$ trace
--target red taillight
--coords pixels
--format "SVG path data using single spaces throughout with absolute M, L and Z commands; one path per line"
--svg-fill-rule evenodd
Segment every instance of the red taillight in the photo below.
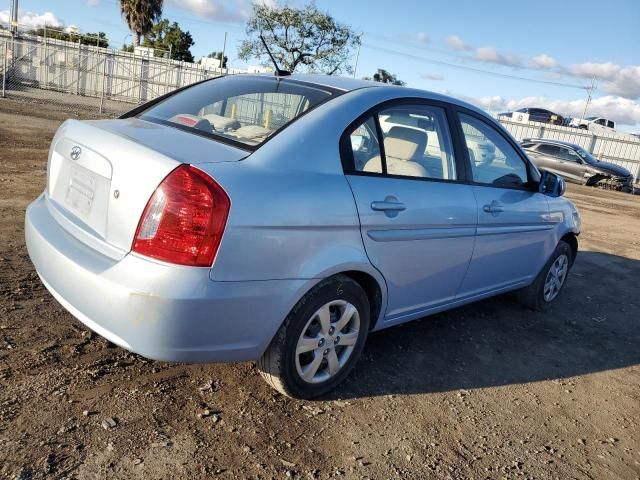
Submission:
M 148 202 L 138 225 L 131 250 L 140 254 L 167 262 L 192 266 L 211 266 L 217 252 L 224 230 L 231 202 L 224 190 L 207 174 L 189 165 L 182 165 L 171 172 L 161 183 Z

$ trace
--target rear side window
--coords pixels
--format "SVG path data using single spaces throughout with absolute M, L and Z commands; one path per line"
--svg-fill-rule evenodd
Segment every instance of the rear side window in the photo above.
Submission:
M 369 172 L 376 173 L 383 173 L 382 160 L 380 148 L 376 128 L 375 117 L 371 116 L 354 129 L 350 135 L 350 144 L 352 151 L 354 166 L 355 171 L 365 171 L 365 166 Z
M 560 155 L 560 149 L 558 146 L 554 145 L 545 144 L 541 144 L 537 149 L 538 152 L 556 157 Z
M 139 115 L 143 119 L 168 124 L 216 139 L 252 148 L 259 145 L 286 125 L 310 110 L 338 94 L 333 90 L 274 77 L 228 76 L 193 86 L 177 93 L 144 111 Z
M 528 180 L 528 173 L 526 164 L 517 152 L 500 132 L 488 124 L 474 117 L 460 113 L 459 115 L 469 157 L 474 182 L 502 187 L 513 188 L 524 187 Z
M 399 105 L 381 109 L 347 132 L 349 140 L 344 142 L 341 147 L 346 170 L 373 174 L 443 180 L 456 180 L 456 170 L 451 139 L 445 112 L 442 108 L 428 105 L 413 105 L 399 104 Z

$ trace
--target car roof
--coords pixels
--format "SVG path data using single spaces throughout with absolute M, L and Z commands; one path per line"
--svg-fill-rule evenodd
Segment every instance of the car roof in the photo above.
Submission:
M 393 89 L 396 98 L 409 97 L 415 97 L 444 102 L 460 106 L 479 113 L 486 117 L 491 118 L 486 112 L 474 105 L 463 100 L 453 97 L 427 90 L 389 84 L 335 75 L 311 74 L 301 74 L 295 73 L 281 78 L 288 81 L 295 81 L 322 86 L 341 91 L 346 93 L 352 91 L 366 88 Z M 273 77 L 273 74 L 249 74 L 256 76 L 268 76 Z
M 290 80 L 316 84 L 317 85 L 328 87 L 346 92 L 362 88 L 388 86 L 388 84 L 366 80 L 334 75 L 310 74 L 297 74 L 293 74 L 284 78 Z
M 527 142 L 540 143 L 565 146 L 572 148 L 578 148 L 579 145 L 569 142 L 558 140 L 549 139 L 533 138 L 526 138 L 521 141 L 521 143 Z

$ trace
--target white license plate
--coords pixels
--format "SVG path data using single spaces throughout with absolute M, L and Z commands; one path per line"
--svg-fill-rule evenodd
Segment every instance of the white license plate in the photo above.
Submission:
M 68 206 L 76 212 L 84 217 L 88 217 L 92 207 L 95 196 L 95 192 L 97 184 L 97 180 L 96 175 L 81 167 L 73 166 L 70 171 L 69 181 L 66 194 L 65 200 Z

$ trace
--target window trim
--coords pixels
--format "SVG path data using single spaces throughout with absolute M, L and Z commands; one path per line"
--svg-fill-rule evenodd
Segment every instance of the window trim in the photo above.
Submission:
M 339 149 L 344 175 L 365 176 L 384 178 L 412 180 L 434 182 L 467 184 L 467 163 L 461 156 L 461 150 L 458 144 L 453 128 L 456 122 L 451 104 L 445 102 L 417 97 L 403 97 L 384 101 L 368 109 L 349 124 L 342 134 L 339 141 Z M 386 154 L 384 150 L 384 139 L 379 120 L 379 113 L 387 108 L 410 105 L 440 108 L 444 113 L 453 151 L 456 179 L 447 179 L 427 177 L 420 177 L 392 174 L 387 173 Z M 352 132 L 359 126 L 367 121 L 369 117 L 373 117 L 375 121 L 381 156 L 382 173 L 374 172 L 367 172 L 355 170 L 355 164 L 350 139 Z
M 474 111 L 454 104 L 453 109 L 455 110 L 457 123 L 457 141 L 463 149 L 463 157 L 467 166 L 467 183 L 471 185 L 494 188 L 523 191 L 538 191 L 539 180 L 535 179 L 539 176 L 539 172 L 529 160 L 519 144 L 510 135 L 506 135 L 501 131 L 504 127 L 495 124 L 495 120 L 491 119 L 493 122 L 488 121 L 488 118 Z M 473 181 L 471 162 L 466 145 L 466 141 L 462 127 L 462 122 L 460 118 L 460 113 L 474 118 L 490 127 L 506 141 L 513 149 L 523 162 L 525 166 L 527 174 L 527 183 L 522 186 L 509 186 L 495 185 Z

